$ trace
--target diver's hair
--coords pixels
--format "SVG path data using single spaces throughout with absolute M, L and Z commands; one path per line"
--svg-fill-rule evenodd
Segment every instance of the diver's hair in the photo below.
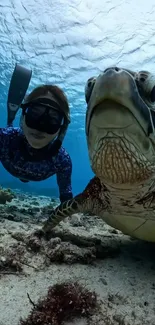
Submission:
M 47 96 L 53 95 L 59 104 L 69 123 L 70 121 L 70 110 L 68 101 L 67 97 L 63 91 L 62 89 L 55 85 L 47 84 L 43 85 L 41 85 L 32 90 L 32 92 L 26 96 L 24 102 L 31 102 L 31 101 L 36 99 L 39 97 L 49 95 Z

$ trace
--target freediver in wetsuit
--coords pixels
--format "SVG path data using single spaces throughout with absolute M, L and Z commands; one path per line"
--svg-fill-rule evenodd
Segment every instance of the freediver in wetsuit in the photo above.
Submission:
M 61 203 L 72 198 L 72 188 L 71 184 L 72 164 L 71 159 L 68 153 L 62 146 L 62 142 L 66 132 L 68 125 L 70 122 L 70 114 L 68 101 L 63 91 L 58 86 L 52 85 L 43 85 L 34 89 L 25 99 L 23 103 L 21 103 L 21 98 L 14 94 L 18 92 L 22 98 L 24 93 L 26 93 L 30 79 L 30 72 L 26 69 L 16 65 L 10 85 L 8 97 L 8 127 L 0 129 L 0 160 L 5 169 L 11 174 L 24 182 L 33 181 L 42 181 L 56 174 L 57 182 L 59 189 L 59 196 Z M 22 108 L 21 123 L 21 127 L 13 127 L 12 123 L 19 108 Z M 29 73 L 29 77 L 25 76 L 26 82 L 22 84 L 21 75 L 23 79 L 27 71 Z

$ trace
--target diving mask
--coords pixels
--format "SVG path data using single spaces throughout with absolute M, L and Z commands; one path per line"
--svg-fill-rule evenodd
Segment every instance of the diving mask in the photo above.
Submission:
M 39 98 L 37 99 L 32 101 L 24 104 L 20 104 L 23 110 L 23 114 L 25 117 L 25 122 L 28 127 L 34 129 L 50 134 L 55 134 L 61 127 L 64 117 L 64 115 L 58 103 L 54 100 L 47 98 Z

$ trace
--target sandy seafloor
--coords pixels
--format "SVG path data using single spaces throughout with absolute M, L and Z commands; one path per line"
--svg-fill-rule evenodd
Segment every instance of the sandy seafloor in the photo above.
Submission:
M 37 303 L 38 299 L 46 295 L 48 289 L 51 285 L 65 281 L 77 281 L 92 290 L 96 292 L 100 301 L 101 311 L 98 315 L 94 315 L 93 325 L 100 324 L 113 325 L 155 325 L 155 245 L 137 240 L 131 238 L 108 226 L 101 220 L 93 216 L 74 215 L 68 220 L 61 222 L 59 226 L 55 228 L 55 238 L 47 243 L 44 242 L 36 243 L 32 240 L 28 241 L 29 235 L 33 230 L 38 228 L 46 217 L 46 211 L 43 207 L 51 204 L 55 205 L 59 204 L 53 200 L 53 203 L 49 197 L 40 196 L 40 197 L 18 192 L 15 199 L 11 202 L 4 205 L 0 205 L 0 325 L 18 325 L 21 317 L 25 319 L 32 310 L 32 306 L 28 299 L 27 292 L 34 303 Z M 77 325 L 87 324 L 86 320 L 76 319 L 73 323 Z M 95 239 L 100 239 L 100 244 L 93 246 Z M 73 324 L 72 322 L 63 324 Z

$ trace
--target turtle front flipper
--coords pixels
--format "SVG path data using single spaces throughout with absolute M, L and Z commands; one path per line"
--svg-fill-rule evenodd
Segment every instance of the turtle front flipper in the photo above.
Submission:
M 89 183 L 83 192 L 79 194 L 72 199 L 65 202 L 59 205 L 52 213 L 46 222 L 44 223 L 43 230 L 44 233 L 50 233 L 53 228 L 61 221 L 75 213 L 82 213 L 87 214 L 85 213 L 93 214 L 99 216 L 106 206 L 105 205 L 100 198 L 101 188 L 101 184 L 99 178 L 95 177 L 89 182 Z
M 64 202 L 58 206 L 55 210 L 53 210 L 49 218 L 45 222 L 43 228 L 44 233 L 50 232 L 56 225 L 67 217 L 72 215 L 72 214 L 80 212 L 80 207 L 76 198 L 76 197 L 72 199 Z

